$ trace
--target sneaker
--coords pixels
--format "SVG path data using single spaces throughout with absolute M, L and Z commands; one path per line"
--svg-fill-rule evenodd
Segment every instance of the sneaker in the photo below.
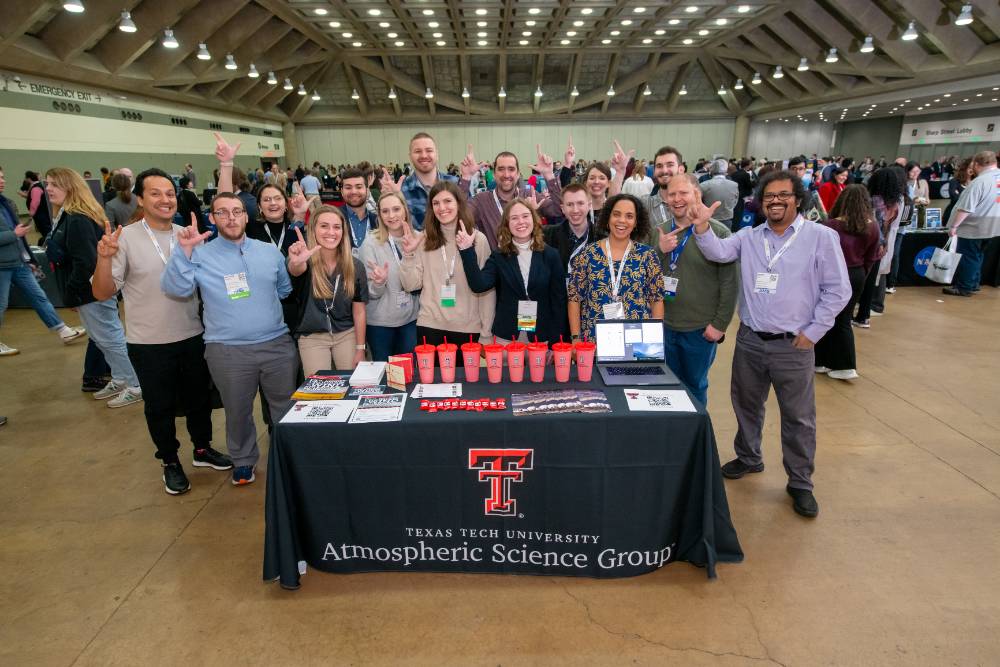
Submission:
M 6 425 L 7 421 L 7 417 L 5 416 L 0 416 L 0 426 Z
M 852 326 L 864 329 L 870 329 L 870 320 L 863 320 L 861 321 L 852 321 Z
M 942 289 L 942 293 L 947 295 L 964 297 L 968 297 L 972 296 L 972 292 L 967 291 L 952 287 L 947 287 Z
M 10 356 L 18 354 L 19 350 L 15 348 L 10 347 L 0 342 L 0 356 Z
M 235 486 L 239 486 L 251 484 L 255 481 L 255 466 L 238 466 L 233 468 L 232 477 L 232 484 Z
M 857 379 L 859 376 L 855 369 L 846 369 L 844 370 L 832 370 L 828 372 L 828 377 L 840 380 L 850 380 Z
M 811 518 L 815 518 L 818 514 L 818 504 L 811 490 L 797 489 L 786 485 L 786 490 L 793 500 L 793 508 L 795 512 L 804 517 Z
M 832 370 L 831 369 L 827 367 L 823 366 L 815 366 L 814 369 L 815 373 L 819 374 L 828 373 Z
M 125 387 L 117 384 L 114 380 L 111 380 L 101 389 L 95 392 L 93 396 L 95 400 L 104 400 L 109 399 L 118 395 L 123 391 Z
M 119 395 L 107 403 L 107 408 L 119 408 L 143 401 L 141 389 L 137 387 L 126 387 Z
M 86 330 L 82 327 L 74 327 L 64 326 L 62 330 L 59 333 L 60 338 L 64 344 L 69 344 L 76 340 L 78 340 L 86 334 Z
M 163 465 L 163 473 L 162 477 L 166 492 L 171 495 L 179 495 L 188 491 L 191 487 L 188 479 L 180 463 L 176 462 Z
M 107 383 L 107 379 L 100 377 L 86 377 L 82 379 L 81 390 L 82 392 L 93 393 L 97 392 L 104 388 Z
M 758 473 L 763 471 L 765 467 L 763 463 L 751 466 L 745 464 L 737 458 L 723 465 L 721 469 L 723 476 L 729 479 L 741 479 L 745 474 L 752 473 Z
M 217 451 L 210 447 L 194 450 L 193 459 L 193 466 L 198 467 L 209 467 L 219 471 L 228 470 L 233 467 L 233 463 L 229 457 Z
M 896 292 L 896 288 L 894 287 L 887 287 L 886 289 L 886 293 L 889 294 L 895 294 Z
M 871 313 L 872 316 L 879 317 L 884 315 L 884 311 L 878 311 L 872 310 Z

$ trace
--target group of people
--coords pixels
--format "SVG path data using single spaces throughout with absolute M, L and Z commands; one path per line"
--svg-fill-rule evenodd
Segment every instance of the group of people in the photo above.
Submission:
M 794 510 L 807 517 L 819 513 L 812 487 L 815 451 L 814 373 L 822 370 L 839 379 L 857 377 L 851 324 L 855 304 L 885 291 L 872 277 L 890 250 L 906 198 L 895 166 L 874 171 L 867 186 L 846 185 L 826 218 L 808 217 L 817 197 L 807 189 L 804 157 L 791 158 L 788 169 L 753 170 L 751 161 L 741 165 L 747 184 L 764 223 L 733 231 L 733 212 L 709 194 L 716 176 L 728 177 L 725 160 L 705 182 L 687 170 L 679 148 L 662 146 L 651 160 L 650 191 L 625 189 L 626 179 L 636 180 L 633 155 L 615 142 L 611 160 L 579 167 L 571 141 L 560 166 L 538 146 L 531 169 L 544 188 L 525 184 L 518 155 L 503 150 L 489 164 L 493 188 L 475 188 L 483 170 L 470 145 L 456 175 L 440 172 L 434 137 L 420 132 L 409 143 L 410 175 L 347 169 L 338 174 L 344 206 L 325 206 L 303 179 L 293 181 L 291 194 L 275 179 L 249 192 L 241 188 L 234 147 L 217 135 L 218 194 L 210 201 L 207 230 L 194 210 L 178 225 L 179 195 L 169 174 L 152 167 L 130 179 L 141 219 L 117 227 L 75 171 L 55 167 L 46 173 L 45 189 L 55 217 L 46 248 L 69 305 L 77 306 L 92 340 L 110 366 L 111 380 L 94 396 L 125 405 L 142 401 L 167 493 L 180 494 L 191 488 L 179 455 L 174 415 L 185 413 L 195 465 L 230 471 L 234 486 L 252 483 L 259 454 L 252 409 L 260 392 L 268 421 L 275 422 L 300 378 L 322 369 L 352 370 L 362 359 L 411 352 L 418 341 L 592 340 L 599 319 L 663 319 L 668 364 L 702 404 L 707 403 L 708 373 L 739 304 L 731 393 L 739 427 L 733 460 L 723 466 L 723 474 L 732 479 L 763 470 L 761 447 L 765 400 L 773 384 L 781 410 L 783 458 Z M 13 246 L 19 259 L 0 254 L 0 276 L 26 283 L 25 226 L 5 204 L 0 250 Z M 978 233 L 983 227 L 982 192 L 976 180 L 956 206 L 958 229 Z M 211 448 L 212 393 L 217 391 L 225 410 L 228 455 Z M 84 335 L 50 318 L 46 322 L 64 338 Z M 981 154 L 983 178 L 996 171 L 995 155 Z M 118 293 L 125 302 L 125 325 L 119 320 Z

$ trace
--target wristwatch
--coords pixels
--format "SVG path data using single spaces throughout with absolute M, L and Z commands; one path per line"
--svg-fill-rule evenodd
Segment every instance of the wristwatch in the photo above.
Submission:
M 355 347 L 355 349 L 359 351 L 367 349 L 365 344 L 356 344 Z
M 580 339 L 580 335 L 578 334 L 575 334 L 571 335 L 571 341 L 574 342 L 578 341 Z

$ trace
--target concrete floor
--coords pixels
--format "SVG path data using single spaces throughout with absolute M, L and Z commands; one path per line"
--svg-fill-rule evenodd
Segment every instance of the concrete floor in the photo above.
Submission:
M 165 495 L 139 406 L 112 411 L 78 391 L 84 345 L 61 346 L 30 311 L 9 311 L 1 339 L 23 353 L 0 361 L 0 412 L 11 419 L 0 431 L 0 566 L 0 665 L 290 664 L 586 664 L 975 665 L 1000 663 L 1000 385 L 1000 292 L 988 287 L 973 299 L 944 298 L 936 288 L 906 288 L 889 297 L 888 314 L 857 334 L 861 379 L 849 384 L 818 377 L 819 447 L 816 488 L 822 514 L 813 522 L 793 515 L 784 488 L 773 398 L 765 436 L 766 473 L 727 484 L 733 518 L 747 557 L 743 564 L 719 566 L 719 579 L 708 582 L 702 570 L 678 562 L 645 577 L 606 581 L 555 578 L 409 574 L 337 576 L 310 571 L 298 593 L 261 582 L 264 482 L 235 490 L 224 474 L 187 467 L 194 489 L 178 499 Z M 723 462 L 731 457 L 735 423 L 727 395 L 732 345 L 726 344 L 713 370 L 710 400 Z M 224 444 L 222 414 L 216 412 L 216 443 Z

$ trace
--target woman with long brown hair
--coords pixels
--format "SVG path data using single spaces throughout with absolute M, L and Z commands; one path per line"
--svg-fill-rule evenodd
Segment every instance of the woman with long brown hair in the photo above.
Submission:
M 836 318 L 833 326 L 815 346 L 815 358 L 816 372 L 828 374 L 831 378 L 845 380 L 858 378 L 855 347 L 851 321 L 853 312 L 864 287 L 866 277 L 879 259 L 879 229 L 876 223 L 871 197 L 864 185 L 847 185 L 834 204 L 829 219 L 822 223 L 837 231 L 847 267 L 852 291 L 851 298 Z
M 363 263 L 352 256 L 349 226 L 340 210 L 332 206 L 320 206 L 315 211 L 307 230 L 307 241 L 303 240 L 300 229 L 294 228 L 298 239 L 288 250 L 288 271 L 291 276 L 300 278 L 294 286 L 299 305 L 298 323 L 295 328 L 304 374 L 308 376 L 324 369 L 351 370 L 365 357 L 366 305 L 368 298 L 368 281 Z
M 112 378 L 103 389 L 93 394 L 96 400 L 112 399 L 107 403 L 110 408 L 123 407 L 143 400 L 138 378 L 128 357 L 124 329 L 119 315 L 117 299 L 113 297 L 103 301 L 96 300 L 92 292 L 90 280 L 94 273 L 97 261 L 97 244 L 104 232 L 105 217 L 103 210 L 80 175 L 69 168 L 57 167 L 46 171 L 46 191 L 54 212 L 54 222 L 46 252 L 55 267 L 55 276 L 61 286 L 66 306 L 78 307 L 80 317 L 88 331 L 90 338 L 102 352 L 111 368 Z

